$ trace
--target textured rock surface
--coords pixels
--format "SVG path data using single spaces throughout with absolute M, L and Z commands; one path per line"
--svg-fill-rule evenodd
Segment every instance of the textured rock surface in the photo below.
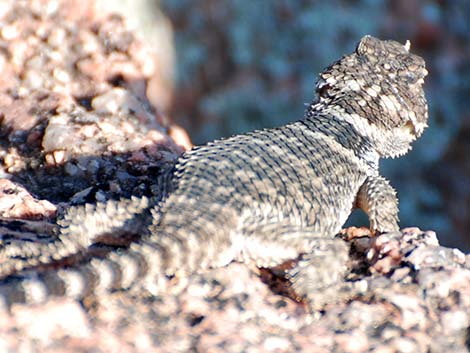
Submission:
M 331 305 L 322 312 L 309 313 L 303 304 L 274 293 L 269 286 L 282 287 L 283 283 L 275 283 L 272 274 L 263 274 L 267 283 L 263 283 L 258 276 L 244 265 L 233 263 L 227 267 L 193 276 L 184 284 L 173 279 L 159 297 L 147 297 L 139 291 L 116 293 L 97 299 L 95 303 L 85 303 L 86 309 L 74 302 L 65 300 L 52 300 L 47 305 L 34 307 L 14 306 L 11 315 L 0 314 L 0 334 L 4 350 L 55 352 L 85 351 L 106 352 L 112 351 L 171 352 L 290 352 L 294 351 L 335 352 L 469 352 L 470 306 L 470 256 L 453 249 L 439 247 L 434 232 L 422 232 L 414 227 L 399 233 L 384 234 L 372 240 L 353 229 L 349 229 L 352 261 L 358 272 L 354 277 L 354 300 Z
M 235 262 L 224 268 L 193 276 L 186 282 L 173 278 L 159 297 L 147 296 L 138 290 L 119 292 L 82 303 L 58 299 L 41 306 L 14 306 L 11 313 L 0 312 L 0 351 L 47 352 L 121 351 L 162 352 L 289 352 L 296 351 L 331 352 L 468 352 L 470 347 L 470 257 L 457 250 L 439 246 L 435 234 L 410 228 L 398 233 L 388 233 L 371 240 L 363 229 L 348 229 L 344 235 L 351 245 L 350 264 L 356 269 L 349 279 L 353 284 L 354 301 L 342 301 L 338 293 L 337 304 L 329 306 L 322 312 L 309 313 L 305 305 L 288 298 L 289 290 L 273 271 L 251 269 Z M 146 96 L 133 83 L 146 81 L 147 76 L 125 46 L 140 46 L 116 18 L 95 23 L 85 21 L 79 24 L 55 13 L 64 8 L 28 6 L 3 14 L 0 41 L 6 50 L 0 60 L 3 66 L 0 105 L 2 116 L 0 153 L 3 179 L 0 183 L 0 216 L 39 219 L 53 217 L 57 207 L 131 194 L 152 194 L 154 177 L 182 151 L 167 135 L 157 114 L 146 102 Z M 2 220 L 0 231 L 2 241 L 17 237 L 36 240 L 41 231 L 32 221 L 30 231 L 11 232 L 12 221 Z M 86 44 L 95 43 L 87 73 L 80 69 L 83 58 L 76 52 L 81 35 L 86 37 Z M 44 53 L 54 52 L 50 47 L 50 32 L 65 30 L 60 47 L 52 63 Z M 124 66 L 135 73 L 130 79 L 121 70 Z M 112 33 L 119 33 L 118 43 L 111 41 Z M 15 50 L 29 51 L 28 55 L 19 54 Z M 31 0 L 32 5 L 44 2 Z M 27 2 L 18 1 L 17 7 Z
M 168 136 L 169 126 L 167 120 L 147 99 L 146 86 L 154 71 L 154 57 L 125 27 L 119 17 L 109 17 L 99 22 L 87 17 L 79 22 L 73 18 L 73 7 L 67 12 L 69 1 L 19 1 L 12 3 L 12 7 L 3 13 L 0 35 L 0 42 L 4 50 L 0 55 L 2 82 L 0 89 L 0 111 L 2 144 L 0 144 L 1 176 L 21 185 L 37 196 L 56 202 L 72 199 L 74 203 L 132 194 L 151 194 L 151 180 L 166 164 L 170 164 L 183 149 Z M 179 142 L 183 146 L 188 143 L 183 136 Z M 2 216 L 8 215 L 8 210 L 1 207 Z

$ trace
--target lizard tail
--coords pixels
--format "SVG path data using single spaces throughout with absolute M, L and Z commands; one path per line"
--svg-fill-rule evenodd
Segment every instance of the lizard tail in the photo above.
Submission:
M 60 242 L 73 249 L 83 249 L 98 241 L 106 239 L 105 243 L 116 241 L 119 243 L 119 238 L 124 234 L 137 233 L 142 231 L 144 224 L 143 219 L 151 205 L 150 200 L 146 197 L 138 198 L 133 196 L 129 199 L 122 199 L 118 201 L 111 200 L 106 202 L 102 202 L 95 205 L 91 204 L 87 204 L 84 206 L 72 207 L 58 223 L 62 227 L 58 238 Z
M 144 220 L 151 203 L 149 199 L 145 197 L 139 198 L 133 197 L 129 199 L 123 199 L 119 201 L 112 200 L 94 205 L 89 204 L 70 208 L 64 216 L 58 223 L 61 227 L 58 237 L 50 243 L 35 243 L 23 242 L 9 245 L 0 250 L 0 278 L 4 278 L 25 269 L 50 264 L 80 253 L 87 249 L 91 245 L 98 242 L 110 245 L 125 245 L 126 239 L 123 235 L 142 233 L 145 228 Z
M 119 252 L 111 251 L 104 257 L 96 257 L 80 264 L 60 269 L 53 269 L 41 272 L 7 277 L 0 284 L 0 308 L 9 309 L 11 305 L 17 303 L 36 304 L 43 303 L 52 297 L 61 296 L 80 300 L 86 297 L 116 290 L 127 289 L 133 286 L 144 277 L 158 287 L 164 277 L 163 265 L 166 255 L 165 251 L 156 249 L 156 247 L 134 242 L 133 247 Z

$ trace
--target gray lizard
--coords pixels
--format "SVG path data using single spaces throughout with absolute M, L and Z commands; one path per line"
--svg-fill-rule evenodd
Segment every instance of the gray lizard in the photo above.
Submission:
M 372 232 L 398 231 L 398 204 L 395 191 L 378 172 L 379 158 L 395 157 L 407 153 L 412 142 L 422 134 L 427 122 L 427 105 L 422 86 L 427 73 L 423 59 L 409 52 L 409 45 L 364 36 L 355 51 L 336 62 L 322 72 L 316 86 L 318 97 L 307 109 L 304 119 L 278 128 L 261 130 L 215 141 L 193 149 L 181 156 L 175 166 L 161 177 L 162 194 L 158 200 L 136 198 L 71 209 L 61 222 L 61 230 L 56 242 L 28 247 L 5 248 L 0 254 L 1 298 L 6 306 L 16 302 L 39 303 L 51 296 L 62 295 L 81 299 L 90 294 L 142 285 L 153 293 L 157 291 L 164 275 L 187 275 L 193 272 L 226 265 L 233 261 L 253 263 L 260 267 L 274 267 L 294 258 L 298 264 L 285 273 L 298 296 L 314 303 L 318 292 L 332 287 L 344 277 L 346 271 L 347 249 L 344 241 L 335 237 L 353 209 L 357 207 L 367 212 Z M 93 245 L 108 235 L 117 238 L 124 233 L 137 233 L 138 237 L 117 251 L 93 252 Z M 63 266 L 44 266 L 75 256 L 75 261 Z

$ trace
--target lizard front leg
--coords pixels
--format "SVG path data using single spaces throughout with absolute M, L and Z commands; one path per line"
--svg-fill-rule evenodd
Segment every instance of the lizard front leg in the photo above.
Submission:
M 398 221 L 398 201 L 396 196 L 396 192 L 386 179 L 379 175 L 374 176 L 369 176 L 363 184 L 360 189 L 357 196 L 356 201 L 357 206 L 363 210 L 368 216 L 370 223 L 370 228 L 373 233 L 378 232 L 390 232 L 399 230 Z
M 326 237 L 315 239 L 316 244 L 312 247 L 310 252 L 303 254 L 296 267 L 288 271 L 288 277 L 292 283 L 293 288 L 299 297 L 307 299 L 312 309 L 321 309 L 327 304 L 347 298 L 351 294 L 349 290 L 351 284 L 343 280 L 348 270 L 347 265 L 349 248 L 345 242 L 338 238 L 332 239 Z M 356 200 L 357 206 L 366 212 L 370 221 L 370 227 L 373 232 L 389 232 L 398 230 L 398 202 L 395 191 L 386 179 L 378 175 L 368 177 L 360 188 Z

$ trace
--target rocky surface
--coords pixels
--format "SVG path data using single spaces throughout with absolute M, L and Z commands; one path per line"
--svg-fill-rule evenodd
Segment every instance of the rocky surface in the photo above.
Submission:
M 322 312 L 310 312 L 306 306 L 278 293 L 287 283 L 275 278 L 271 271 L 261 269 L 261 281 L 259 273 L 241 264 L 233 263 L 226 267 L 195 275 L 186 280 L 173 279 L 158 297 L 146 295 L 137 288 L 129 292 L 115 293 L 80 304 L 66 299 L 55 299 L 42 306 L 13 306 L 11 314 L 0 314 L 0 336 L 4 351 L 77 352 L 91 351 L 98 352 L 120 351 L 125 352 L 287 352 L 299 351 L 320 352 L 468 352 L 470 348 L 470 257 L 455 249 L 440 247 L 434 232 L 422 232 L 414 227 L 395 233 L 385 234 L 372 239 L 356 229 L 349 229 L 351 249 L 351 273 L 347 283 L 351 300 L 342 300 L 340 292 L 336 304 L 327 306 Z
M 189 143 L 187 137 L 181 134 L 176 144 L 168 133 L 181 131 L 169 125 L 168 119 L 149 103 L 145 89 L 155 70 L 153 56 L 125 27 L 120 17 L 110 16 L 101 21 L 86 18 L 78 21 L 65 15 L 69 1 L 18 1 L 3 13 L 0 34 L 0 44 L 4 49 L 0 55 L 0 63 L 2 74 L 0 89 L 0 132 L 2 139 L 0 144 L 1 176 L 21 185 L 36 196 L 56 203 L 65 201 L 77 203 L 123 196 L 152 194 L 152 181 L 165 165 L 170 165 Z M 10 189 L 2 188 L 0 196 L 0 213 L 4 216 L 12 216 Z M 5 196 L 10 201 L 2 202 Z
M 305 304 L 294 300 L 287 284 L 282 278 L 283 269 L 257 269 L 234 263 L 226 267 L 194 275 L 187 279 L 173 277 L 159 296 L 151 296 L 139 289 L 87 299 L 83 304 L 59 297 L 41 306 L 15 305 L 10 312 L 0 312 L 0 352 L 294 352 L 470 352 L 470 257 L 457 250 L 439 246 L 435 233 L 412 228 L 371 238 L 367 230 L 350 228 L 341 235 L 350 245 L 350 272 L 346 280 L 347 296 L 339 291 L 322 311 L 311 312 Z M 42 241 L 56 214 L 68 205 L 133 195 L 150 195 L 157 192 L 156 177 L 190 144 L 183 132 L 169 125 L 167 119 L 147 100 L 146 85 L 155 76 L 147 64 L 156 62 L 118 17 L 77 16 L 84 13 L 71 6 L 75 1 L 14 1 L 2 8 L 0 32 L 0 63 L 2 70 L 0 90 L 0 167 L 0 246 L 11 241 Z M 18 227 L 17 218 L 30 220 Z

